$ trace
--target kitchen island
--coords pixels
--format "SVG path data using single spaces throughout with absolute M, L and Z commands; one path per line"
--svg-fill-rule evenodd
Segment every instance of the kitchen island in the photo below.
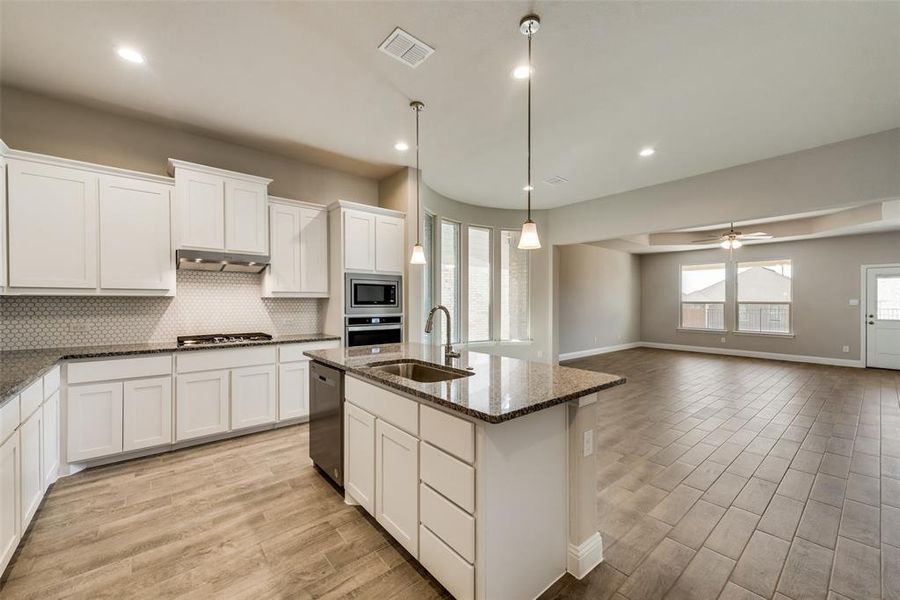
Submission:
M 457 598 L 512 599 L 537 597 L 567 571 L 581 579 L 602 560 L 602 541 L 596 526 L 596 472 L 593 439 L 598 393 L 625 382 L 620 376 L 467 351 L 448 365 L 441 347 L 413 343 L 310 351 L 310 359 L 345 372 L 344 437 L 344 501 L 362 506 Z

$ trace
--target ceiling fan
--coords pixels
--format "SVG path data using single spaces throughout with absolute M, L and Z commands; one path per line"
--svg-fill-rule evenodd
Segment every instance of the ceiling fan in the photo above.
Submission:
M 705 244 L 718 243 L 722 248 L 731 250 L 740 248 L 744 241 L 753 240 L 760 240 L 771 239 L 773 236 L 764 232 L 743 233 L 734 229 L 733 221 L 729 230 L 700 239 L 691 242 L 695 244 Z

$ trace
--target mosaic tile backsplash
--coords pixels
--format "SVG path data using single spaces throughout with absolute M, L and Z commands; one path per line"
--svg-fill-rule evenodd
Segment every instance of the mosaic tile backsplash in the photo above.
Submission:
M 262 275 L 239 273 L 214 273 L 198 271 L 178 271 L 176 297 L 0 297 L 0 350 L 172 341 L 179 335 L 260 331 L 277 335 L 321 332 L 324 311 L 320 305 L 325 300 L 309 299 L 260 298 Z

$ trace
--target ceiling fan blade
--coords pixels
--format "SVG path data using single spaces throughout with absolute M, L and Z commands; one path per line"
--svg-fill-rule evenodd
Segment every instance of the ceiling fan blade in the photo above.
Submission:
M 712 237 L 708 238 L 705 238 L 691 241 L 692 244 L 710 244 L 717 243 L 721 241 L 721 237 Z
M 762 232 L 756 232 L 758 233 L 744 234 L 741 239 L 770 239 L 773 237 L 771 234 L 767 234 Z

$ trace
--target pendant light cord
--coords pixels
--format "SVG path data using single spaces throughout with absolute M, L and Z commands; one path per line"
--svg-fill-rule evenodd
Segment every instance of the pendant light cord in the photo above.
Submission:
M 531 120 L 532 88 L 532 34 L 529 30 L 528 37 L 528 72 L 527 95 L 527 220 L 531 222 L 531 193 L 532 189 L 531 166 Z
M 416 219 L 417 235 L 416 246 L 420 245 L 420 231 L 421 227 L 420 210 L 420 178 L 419 155 L 419 117 L 420 109 L 417 105 L 415 109 L 416 115 Z

